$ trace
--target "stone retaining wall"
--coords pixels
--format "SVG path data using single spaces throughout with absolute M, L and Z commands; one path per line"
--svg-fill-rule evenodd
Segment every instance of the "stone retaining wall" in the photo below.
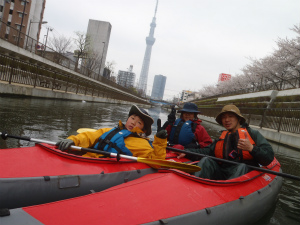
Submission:
M 131 102 L 118 100 L 109 98 L 105 98 L 92 96 L 78 94 L 65 92 L 57 90 L 51 90 L 40 87 L 33 88 L 32 86 L 29 86 L 17 84 L 11 84 L 9 85 L 5 83 L 1 82 L 0 83 L 0 95 L 15 95 L 31 97 L 45 98 L 52 99 L 61 99 L 78 101 L 95 102 L 109 103 L 120 104 L 130 104 L 128 105 L 137 104 Z M 138 104 L 146 108 L 150 106 Z

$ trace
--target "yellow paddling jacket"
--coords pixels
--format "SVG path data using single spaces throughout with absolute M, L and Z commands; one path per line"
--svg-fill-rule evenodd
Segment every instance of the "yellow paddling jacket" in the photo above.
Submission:
M 130 131 L 133 133 L 124 139 L 125 146 L 132 152 L 133 156 L 138 157 L 154 159 L 165 159 L 166 155 L 167 139 L 161 139 L 155 136 L 154 135 L 154 140 L 151 145 L 148 138 L 146 138 L 144 132 L 136 127 Z M 85 148 L 93 148 L 98 141 L 100 136 L 105 133 L 111 130 L 113 128 L 102 128 L 96 131 L 88 131 L 81 133 L 77 135 L 73 135 L 67 138 L 73 140 L 76 145 Z M 102 154 L 92 153 L 89 152 L 82 156 L 86 157 L 99 158 Z

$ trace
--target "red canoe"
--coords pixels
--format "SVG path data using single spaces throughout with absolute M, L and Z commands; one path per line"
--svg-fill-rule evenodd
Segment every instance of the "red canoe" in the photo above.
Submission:
M 0 217 L 0 225 L 13 224 L 73 224 L 172 224 L 184 224 L 188 225 L 193 224 L 250 224 L 256 222 L 262 217 L 273 207 L 275 203 L 282 184 L 282 178 L 278 176 L 264 173 L 256 171 L 252 171 L 245 175 L 235 179 L 219 181 L 198 178 L 187 173 L 171 169 L 160 170 L 156 173 L 148 174 L 135 180 L 112 187 L 100 192 L 78 197 L 45 204 L 8 210 L 7 215 Z M 275 159 L 267 168 L 280 173 L 280 163 Z
M 103 158 L 99 159 L 93 158 L 87 158 L 76 155 L 66 153 L 56 149 L 50 145 L 44 144 L 32 147 L 5 149 L 0 149 L 0 208 L 8 208 L 8 209 L 50 202 L 83 195 L 104 190 L 110 187 L 139 178 L 147 174 L 156 172 L 156 170 L 143 163 L 139 163 L 123 159 L 118 162 L 113 158 Z

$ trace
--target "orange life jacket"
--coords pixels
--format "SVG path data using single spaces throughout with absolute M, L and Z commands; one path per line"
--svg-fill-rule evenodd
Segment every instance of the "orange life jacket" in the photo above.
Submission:
M 216 143 L 215 150 L 215 156 L 218 158 L 230 159 L 229 156 L 233 149 L 226 149 L 226 145 L 224 145 L 224 142 L 228 141 L 230 133 L 231 135 L 232 133 L 228 131 L 223 131 L 220 137 L 218 142 Z M 250 143 L 253 145 L 255 145 L 255 143 L 248 132 L 246 128 L 240 128 L 236 131 L 239 139 L 249 139 Z M 238 157 L 240 161 L 245 160 L 249 160 L 253 159 L 252 155 L 247 151 L 239 149 L 238 149 L 236 153 L 237 153 L 237 157 Z

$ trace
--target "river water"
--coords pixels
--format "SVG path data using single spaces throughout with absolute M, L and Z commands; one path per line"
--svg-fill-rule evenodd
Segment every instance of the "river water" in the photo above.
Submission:
M 73 134 L 77 134 L 77 128 L 92 128 L 96 129 L 115 126 L 119 120 L 125 122 L 127 118 L 130 106 L 105 103 L 93 103 L 73 101 L 55 100 L 28 98 L 10 97 L 0 97 L 0 132 L 6 131 L 9 134 L 19 136 L 28 136 L 32 138 L 55 141 L 65 138 Z M 300 182 L 285 178 L 283 184 L 277 203 L 269 213 L 257 224 L 266 225 L 271 225 L 300 224 Z M 300 176 L 300 151 L 278 145 L 271 143 L 275 152 L 276 157 L 282 165 L 282 169 L 284 173 Z M 155 122 L 152 128 L 153 134 L 150 136 L 151 140 L 156 132 L 156 122 L 159 117 L 162 121 L 162 125 L 166 121 L 168 112 L 160 108 L 151 108 L 147 110 L 153 118 Z M 0 139 L 0 149 L 33 146 L 35 143 L 14 139 L 8 139 L 5 141 Z M 220 135 L 219 131 L 222 127 L 205 122 L 201 123 L 205 127 L 212 139 L 216 138 Z

